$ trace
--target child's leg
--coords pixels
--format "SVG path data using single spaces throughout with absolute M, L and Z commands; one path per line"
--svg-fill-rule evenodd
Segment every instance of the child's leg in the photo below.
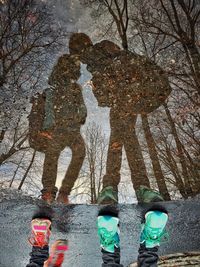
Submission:
M 32 248 L 32 252 L 30 254 L 31 257 L 29 263 L 26 267 L 43 267 L 45 261 L 48 259 L 49 255 L 49 248 L 50 247 L 46 246 L 42 248 L 33 246 Z
M 48 245 L 51 232 L 50 230 L 51 222 L 49 219 L 40 218 L 36 218 L 32 220 L 31 225 L 31 229 L 32 231 L 31 236 L 29 239 L 30 244 L 31 242 L 32 247 L 32 251 L 30 254 L 31 257 L 29 263 L 26 267 L 43 267 L 44 262 L 48 259 L 49 255 L 49 247 Z
M 98 230 L 98 235 L 100 239 L 100 243 L 102 250 L 101 249 L 102 255 L 102 261 L 103 259 L 102 267 L 122 267 L 124 266 L 120 264 L 120 246 L 119 225 L 119 219 L 116 215 L 107 213 L 106 215 L 104 211 L 104 214 L 98 216 L 97 224 Z
M 157 267 L 158 257 L 158 253 L 157 255 L 158 249 L 157 247 L 153 248 L 146 248 L 145 245 L 141 244 L 138 253 L 139 251 L 138 260 L 138 267 Z
M 41 191 L 43 200 L 50 204 L 55 200 L 57 191 L 58 190 L 56 186 L 55 187 L 57 174 L 58 163 L 58 159 L 60 154 L 59 151 L 54 151 L 53 149 L 51 150 L 49 149 L 45 154 L 44 166 L 43 167 L 42 182 L 43 188 Z
M 145 215 L 145 221 L 143 225 L 142 223 L 142 229 L 140 239 L 140 245 L 138 259 L 138 267 L 157 267 L 158 258 L 159 258 L 157 253 L 162 238 L 165 234 L 165 227 L 167 223 L 168 219 L 168 215 L 164 212 L 158 211 L 152 211 L 154 210 L 147 212 Z
M 62 239 L 55 241 L 51 248 L 50 256 L 46 262 L 45 262 L 43 267 L 61 267 L 64 260 L 65 254 L 65 253 L 68 249 L 68 244 L 67 240 Z
M 115 251 L 113 253 L 109 252 L 105 251 L 107 250 L 102 249 L 102 261 L 103 259 L 102 267 L 108 267 L 106 266 L 113 267 L 122 267 L 124 266 L 120 264 L 120 248 L 115 248 Z

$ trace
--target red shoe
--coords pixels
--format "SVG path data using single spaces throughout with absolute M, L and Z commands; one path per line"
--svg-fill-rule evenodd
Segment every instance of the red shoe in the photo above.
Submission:
M 45 262 L 44 267 L 60 267 L 62 264 L 64 260 L 64 255 L 65 253 L 68 249 L 68 244 L 67 240 L 58 240 L 52 245 L 49 259 Z
M 33 219 L 31 223 L 31 228 L 32 230 L 31 237 L 28 239 L 31 245 L 34 246 L 43 248 L 43 247 L 48 245 L 49 241 L 49 239 L 51 232 L 50 230 L 51 222 L 49 219 L 45 219 L 37 218 L 35 219 Z
M 57 201 L 58 203 L 62 203 L 66 205 L 70 204 L 68 196 L 66 193 L 61 192 L 58 194 Z

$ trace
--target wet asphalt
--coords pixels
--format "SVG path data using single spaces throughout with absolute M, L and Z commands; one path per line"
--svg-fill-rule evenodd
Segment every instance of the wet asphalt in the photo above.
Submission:
M 69 240 L 69 250 L 67 253 L 63 267 L 96 267 L 101 266 L 101 253 L 97 233 L 96 220 L 100 207 L 95 205 L 71 205 L 67 206 L 59 205 L 53 205 L 51 209 L 43 205 L 41 201 L 26 197 L 19 200 L 18 199 L 6 200 L 0 203 L 0 267 L 25 267 L 29 260 L 29 254 L 32 248 L 27 241 L 30 231 L 30 222 L 34 213 L 41 209 L 52 216 L 52 232 L 50 245 L 55 240 L 61 238 L 65 238 Z M 185 252 L 189 251 L 200 250 L 200 199 L 183 201 L 167 202 L 163 203 L 169 213 L 169 222 L 167 227 L 170 237 L 168 242 L 162 244 L 159 251 L 160 255 L 178 252 Z M 149 208 L 149 205 L 132 205 L 118 205 L 120 222 L 121 240 L 121 262 L 125 267 L 136 260 L 139 243 L 139 237 L 142 213 Z

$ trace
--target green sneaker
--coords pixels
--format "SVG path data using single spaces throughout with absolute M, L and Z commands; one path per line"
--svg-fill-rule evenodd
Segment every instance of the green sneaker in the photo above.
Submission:
M 136 195 L 139 203 L 146 203 L 157 202 L 164 201 L 164 200 L 160 193 L 145 186 L 140 186 L 140 188 L 136 191 Z
M 107 186 L 109 187 L 105 187 L 101 192 L 98 198 L 98 204 L 113 204 L 118 203 L 118 193 L 115 191 L 114 190 L 112 186 Z
M 142 228 L 140 238 L 140 243 L 143 244 L 145 243 L 145 247 L 147 248 L 151 248 L 155 247 L 160 246 L 160 241 L 161 243 L 162 239 L 167 237 L 167 232 L 166 234 L 165 227 L 166 225 L 168 220 L 168 216 L 166 213 L 159 211 L 150 211 L 145 214 L 145 222 L 146 223 L 142 224 Z
M 103 249 L 108 252 L 113 253 L 115 252 L 115 247 L 118 248 L 120 247 L 119 228 L 118 223 L 119 225 L 119 218 L 107 215 L 106 215 L 104 216 L 98 216 L 97 224 L 98 230 L 98 235 L 100 239 L 100 244 Z

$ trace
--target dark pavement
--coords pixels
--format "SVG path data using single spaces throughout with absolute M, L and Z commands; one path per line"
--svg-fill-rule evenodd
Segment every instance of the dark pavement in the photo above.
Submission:
M 65 238 L 69 240 L 69 249 L 63 267 L 96 267 L 101 266 L 101 255 L 98 241 L 96 225 L 96 217 L 100 206 L 90 205 L 73 205 L 65 206 L 53 205 L 53 225 L 52 229 L 51 242 L 59 238 Z M 27 241 L 30 230 L 29 230 L 31 218 L 37 207 L 42 205 L 42 201 L 34 200 L 28 197 L 18 199 L 6 200 L 0 203 L 0 267 L 25 267 L 29 259 L 29 253 L 31 248 Z M 168 228 L 170 239 L 168 243 L 164 243 L 160 249 L 160 255 L 178 252 L 182 252 L 200 250 L 200 199 L 194 200 L 170 202 L 163 204 L 167 207 L 169 214 L 169 219 Z M 121 262 L 126 266 L 135 261 L 137 256 L 138 242 L 140 230 L 141 212 L 149 206 L 147 205 L 119 205 L 120 212 L 121 248 Z

